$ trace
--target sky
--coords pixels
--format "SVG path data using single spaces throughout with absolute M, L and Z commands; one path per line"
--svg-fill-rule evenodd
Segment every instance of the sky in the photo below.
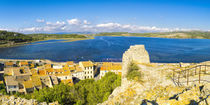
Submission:
M 144 32 L 158 32 L 181 31 L 188 31 L 193 30 L 210 31 L 210 0 L 0 0 L 0 30 L 4 30 L 20 32 L 25 33 L 40 33 L 79 32 Z

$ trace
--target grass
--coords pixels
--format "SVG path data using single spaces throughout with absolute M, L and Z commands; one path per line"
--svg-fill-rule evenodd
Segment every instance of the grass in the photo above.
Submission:
M 144 82 L 142 80 L 143 74 L 140 70 L 139 72 L 140 69 L 136 63 L 132 62 L 131 62 L 128 68 L 128 71 L 126 76 L 128 80 L 134 80 L 138 82 Z

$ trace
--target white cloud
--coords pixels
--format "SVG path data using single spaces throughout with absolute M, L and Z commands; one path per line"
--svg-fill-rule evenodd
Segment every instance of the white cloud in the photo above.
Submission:
M 83 23 L 86 24 L 92 24 L 86 20 L 84 20 Z
M 122 26 L 121 25 L 117 23 L 107 23 L 103 24 L 97 24 L 96 27 L 105 28 L 114 28 Z
M 143 26 L 128 24 L 112 23 L 113 22 L 98 24 L 92 24 L 86 20 L 81 20 L 74 18 L 76 19 L 71 19 L 67 20 L 67 22 L 62 21 L 50 22 L 47 21 L 43 26 L 29 27 L 18 29 L 10 29 L 10 30 L 26 33 L 33 33 L 52 32 L 50 33 L 59 32 L 134 32 L 138 33 L 145 32 L 162 32 L 179 31 L 191 31 L 192 29 L 174 28 L 162 28 L 154 26 Z M 7 30 L 9 30 L 8 28 Z
M 46 25 L 51 25 L 55 26 L 59 25 L 63 25 L 67 24 L 63 21 L 57 21 L 56 23 L 48 22 L 46 22 Z
M 37 19 L 36 22 L 40 23 L 44 23 L 46 21 L 43 19 Z
M 75 18 L 76 19 L 71 19 L 66 21 L 71 25 L 80 25 L 81 23 L 81 21 L 80 20 Z

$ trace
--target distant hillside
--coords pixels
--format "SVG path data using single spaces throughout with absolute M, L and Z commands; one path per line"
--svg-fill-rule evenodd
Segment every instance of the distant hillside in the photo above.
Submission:
M 210 32 L 195 31 L 183 32 L 185 31 L 181 31 L 177 32 L 165 32 L 149 33 L 136 33 L 120 32 L 104 33 L 100 33 L 95 35 L 98 36 L 131 36 L 146 37 L 153 37 L 168 38 L 179 38 L 194 39 L 210 39 Z
M 52 39 L 56 39 L 71 38 L 88 38 L 84 35 L 74 34 L 28 34 L 28 36 L 33 37 L 31 38 L 39 40 Z
M 56 39 L 72 39 L 72 41 L 77 40 L 87 39 L 88 38 L 87 35 L 71 34 L 24 34 L 15 32 L 1 31 L 0 29 L 0 47 L 9 47 L 23 44 L 31 42 L 43 40 Z
M 20 33 L 14 32 L 0 31 L 0 45 L 3 44 L 11 44 L 25 42 L 33 41 L 34 39 L 30 36 L 25 35 Z

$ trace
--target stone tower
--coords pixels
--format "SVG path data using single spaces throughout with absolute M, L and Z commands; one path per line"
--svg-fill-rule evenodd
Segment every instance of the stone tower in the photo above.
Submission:
M 126 76 L 128 69 L 129 64 L 133 61 L 135 62 L 142 63 L 150 63 L 150 60 L 149 55 L 144 46 L 145 45 L 133 45 L 135 46 L 130 46 L 130 48 L 123 54 L 122 63 L 122 83 L 123 85 L 123 81 L 128 79 L 125 78 L 127 77 Z

